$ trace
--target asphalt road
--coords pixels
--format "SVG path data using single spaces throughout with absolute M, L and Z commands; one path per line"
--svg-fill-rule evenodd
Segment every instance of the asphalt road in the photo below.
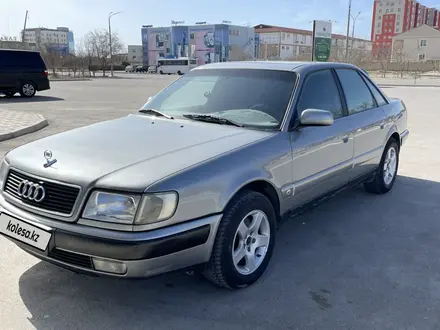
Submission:
M 361 187 L 347 191 L 315 209 L 289 222 L 281 228 L 270 269 L 256 285 L 244 290 L 232 292 L 216 288 L 196 276 L 189 276 L 178 272 L 147 280 L 127 281 L 89 277 L 72 273 L 42 262 L 27 254 L 5 239 L 0 237 L 0 329 L 7 329 L 225 329 L 436 329 L 440 329 L 440 205 L 438 201 L 440 194 L 440 134 L 438 128 L 440 88 L 398 87 L 384 89 L 389 96 L 402 98 L 409 108 L 410 137 L 401 154 L 400 175 L 393 190 L 384 196 L 366 194 Z M 10 100 L 0 99 L 0 108 L 42 113 L 49 120 L 49 126 L 40 132 L 0 143 L 0 157 L 9 149 L 38 138 L 76 127 L 121 116 L 137 110 L 152 95 L 175 77 L 156 77 L 52 83 L 52 89 L 29 101 L 18 98 Z

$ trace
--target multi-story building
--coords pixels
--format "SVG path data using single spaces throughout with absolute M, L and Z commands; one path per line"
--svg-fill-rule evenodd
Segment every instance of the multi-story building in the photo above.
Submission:
M 440 11 L 435 8 L 429 8 L 423 5 L 419 1 L 413 0 L 374 0 L 372 20 L 371 39 L 373 42 L 373 54 L 376 56 L 391 56 L 392 38 L 396 35 L 410 30 L 425 24 L 435 28 L 440 28 Z
M 143 57 L 144 65 L 151 65 L 156 64 L 158 58 L 169 57 L 186 57 L 197 58 L 199 64 L 218 62 L 252 59 L 255 57 L 255 35 L 254 28 L 245 26 L 240 26 L 223 23 L 221 24 L 208 24 L 204 21 L 194 25 L 175 25 L 167 27 L 162 27 L 142 26 L 142 37 Z
M 312 31 L 261 24 L 254 27 L 259 40 L 259 51 L 256 56 L 260 59 L 295 60 L 311 60 L 313 41 Z M 332 34 L 332 54 L 334 59 L 342 59 L 346 48 L 346 36 L 337 34 Z M 370 40 L 349 37 L 349 50 L 361 51 L 363 56 L 370 56 L 372 47 Z
M 130 63 L 132 65 L 142 65 L 143 63 L 143 49 L 142 45 L 128 45 L 128 63 Z
M 45 51 L 52 52 L 59 52 L 62 54 L 66 54 L 74 52 L 74 36 L 72 31 L 65 27 L 58 27 L 57 29 L 39 28 L 30 28 L 25 30 L 24 39 L 25 43 L 32 43 L 36 44 L 38 49 Z

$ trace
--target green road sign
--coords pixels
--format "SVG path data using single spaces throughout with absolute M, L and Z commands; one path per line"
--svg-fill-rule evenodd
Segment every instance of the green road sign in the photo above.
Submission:
M 330 56 L 331 47 L 331 43 L 332 39 L 330 38 L 325 38 L 315 37 L 314 44 L 315 42 L 314 49 L 314 60 L 317 61 L 323 62 L 327 62 Z

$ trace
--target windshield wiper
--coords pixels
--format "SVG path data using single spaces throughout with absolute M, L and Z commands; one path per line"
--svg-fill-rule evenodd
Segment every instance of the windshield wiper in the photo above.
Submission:
M 244 125 L 228 119 L 221 117 L 211 115 L 201 114 L 182 114 L 182 116 L 193 120 L 207 122 L 220 124 L 225 125 L 230 125 L 240 127 L 244 127 Z
M 149 114 L 153 114 L 159 116 L 164 117 L 168 119 L 173 119 L 175 118 L 158 110 L 154 109 L 142 109 L 138 111 L 141 113 Z

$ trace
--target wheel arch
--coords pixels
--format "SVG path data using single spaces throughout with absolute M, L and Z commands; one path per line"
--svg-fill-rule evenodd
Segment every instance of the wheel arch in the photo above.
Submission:
M 264 179 L 254 179 L 254 180 L 247 182 L 240 187 L 232 194 L 230 198 L 225 204 L 223 211 L 227 207 L 235 196 L 244 191 L 250 190 L 258 192 L 262 194 L 268 198 L 274 208 L 277 218 L 277 223 L 279 223 L 281 218 L 280 203 L 280 198 L 275 187 L 268 181 Z

